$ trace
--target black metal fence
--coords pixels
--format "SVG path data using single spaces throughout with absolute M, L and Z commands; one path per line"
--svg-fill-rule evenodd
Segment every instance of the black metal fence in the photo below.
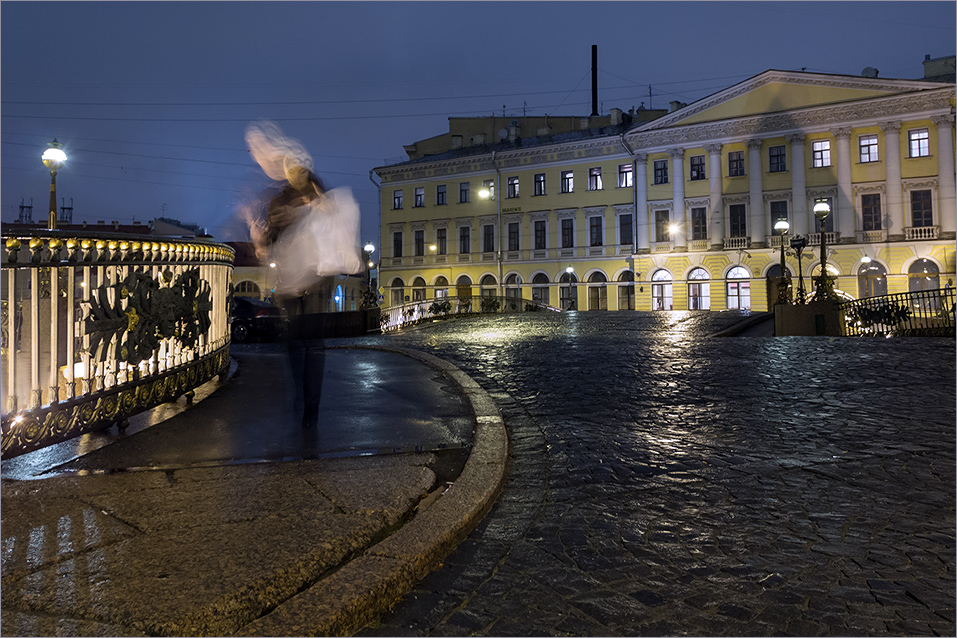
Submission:
M 843 335 L 848 336 L 955 336 L 955 292 L 954 288 L 936 289 L 860 299 L 841 303 L 840 308 L 843 326 Z

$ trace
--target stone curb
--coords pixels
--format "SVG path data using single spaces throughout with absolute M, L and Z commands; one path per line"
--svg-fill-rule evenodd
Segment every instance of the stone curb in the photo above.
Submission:
M 711 338 L 718 337 L 729 337 L 734 336 L 748 328 L 764 321 L 773 319 L 773 312 L 763 312 L 747 318 L 735 324 L 730 327 L 710 335 Z
M 472 450 L 462 472 L 449 489 L 395 532 L 314 585 L 284 602 L 268 614 L 244 626 L 238 636 L 271 636 L 290 635 L 303 636 L 350 635 L 389 609 L 431 571 L 457 546 L 488 512 L 504 485 L 508 464 L 508 437 L 501 413 L 489 394 L 459 368 L 433 355 L 405 348 L 376 346 L 328 346 L 337 349 L 370 349 L 397 353 L 416 359 L 443 373 L 458 386 L 470 404 L 476 419 L 476 428 Z

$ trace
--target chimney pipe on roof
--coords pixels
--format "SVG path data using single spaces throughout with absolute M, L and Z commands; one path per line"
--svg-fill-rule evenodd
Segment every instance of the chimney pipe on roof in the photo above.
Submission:
M 598 59 L 598 49 L 597 45 L 592 45 L 592 111 L 591 116 L 595 117 L 599 115 L 598 108 L 598 79 L 597 75 Z

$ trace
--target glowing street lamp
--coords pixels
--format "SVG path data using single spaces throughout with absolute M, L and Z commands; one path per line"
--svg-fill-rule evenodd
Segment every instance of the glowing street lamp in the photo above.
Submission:
M 815 300 L 824 300 L 830 297 L 826 264 L 826 235 L 824 223 L 831 211 L 829 204 L 825 202 L 818 202 L 813 208 L 813 213 L 819 221 L 821 253 L 821 270 L 820 281 L 815 296 Z
M 568 284 L 567 303 L 568 306 L 567 310 L 571 310 L 574 305 L 571 295 L 572 281 L 572 277 L 575 272 L 573 266 L 568 266 L 565 270 L 567 277 Z
M 778 303 L 788 303 L 787 293 L 788 283 L 785 261 L 785 237 L 790 227 L 788 222 L 784 219 L 779 219 L 774 226 L 774 230 L 778 230 L 781 236 L 780 243 L 781 250 L 780 265 L 780 279 L 778 285 L 779 292 L 778 297 Z
M 40 157 L 45 167 L 50 170 L 51 174 L 50 207 L 49 206 L 48 229 L 57 229 L 56 204 L 56 177 L 57 171 L 67 162 L 67 157 L 62 149 L 62 145 L 54 138 L 53 142 L 48 143 L 48 147 Z

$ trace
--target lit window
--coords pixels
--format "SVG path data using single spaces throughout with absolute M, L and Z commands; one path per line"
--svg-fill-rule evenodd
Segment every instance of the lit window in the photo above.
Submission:
M 633 186 L 633 168 L 631 163 L 619 165 L 618 176 L 618 186 L 622 188 L 629 188 Z
M 393 210 L 401 210 L 403 207 L 403 190 L 395 190 L 393 197 Z
M 545 184 L 546 186 L 545 178 L 545 174 L 544 173 L 540 174 L 534 174 L 534 195 L 538 196 L 546 194 Z
M 593 191 L 598 190 L 602 190 L 602 172 L 600 167 L 594 167 L 589 169 L 589 184 L 588 189 Z
M 709 273 L 704 269 L 699 267 L 691 271 L 688 276 L 688 284 L 689 310 L 710 310 L 710 292 Z
M 738 266 L 733 268 L 727 273 L 727 305 L 728 309 L 748 310 L 751 308 L 750 303 L 750 281 L 750 273 L 744 268 Z M 743 281 L 733 281 L 735 280 L 745 280 Z
M 489 200 L 495 200 L 495 183 L 493 179 L 483 181 L 483 188 L 489 192 Z
M 861 135 L 859 138 L 860 162 L 865 163 L 875 162 L 879 161 L 878 150 L 878 135 Z
M 769 172 L 773 173 L 786 171 L 786 150 L 785 146 L 773 146 L 769 148 Z
M 424 199 L 424 187 L 416 187 L 414 193 L 414 207 L 424 207 L 425 204 Z
M 507 178 L 507 198 L 517 198 L 519 195 L 519 179 L 517 176 Z
M 573 171 L 561 171 L 561 193 L 572 193 L 574 189 L 574 180 Z
M 729 152 L 728 156 L 729 166 L 729 177 L 733 177 L 744 176 L 745 174 L 744 156 L 743 151 L 738 151 L 734 152 Z
M 667 158 L 662 160 L 655 160 L 653 164 L 654 178 L 654 184 L 656 185 L 668 183 L 668 162 Z
M 812 155 L 813 161 L 812 166 L 816 168 L 821 167 L 828 167 L 831 165 L 830 150 L 830 144 L 829 140 L 820 140 L 812 142 Z
M 924 157 L 930 155 L 929 148 L 929 131 L 925 128 L 908 131 L 909 153 L 909 157 Z

